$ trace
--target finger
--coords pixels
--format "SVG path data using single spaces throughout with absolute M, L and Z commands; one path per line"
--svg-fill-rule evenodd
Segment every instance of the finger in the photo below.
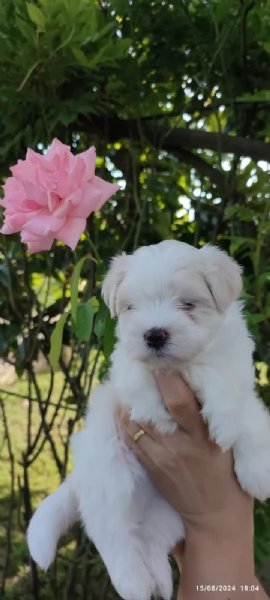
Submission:
M 130 409 L 126 406 L 121 405 L 117 405 L 114 415 L 115 416 L 115 420 L 118 426 L 123 429 L 127 424 L 130 419 Z
M 154 424 L 149 421 L 148 422 L 142 421 L 135 421 L 137 427 L 144 430 L 146 434 L 152 438 L 152 439 L 157 441 L 160 442 L 162 438 L 161 434 L 158 431 Z M 130 420 L 130 423 L 135 422 L 131 420 Z
M 184 430 L 191 434 L 196 432 L 195 431 L 203 433 L 206 429 L 200 414 L 200 407 L 195 397 L 195 396 L 181 376 L 176 374 L 163 374 L 156 376 L 157 382 L 165 403 L 169 411 L 173 417 L 180 425 Z
M 115 422 L 116 428 L 119 438 L 124 439 L 124 431 L 129 421 L 130 414 L 130 410 L 126 407 L 121 406 L 123 405 L 118 405 L 116 408 L 114 415 Z
M 156 447 L 156 443 L 154 439 L 148 434 L 146 430 L 145 425 L 141 425 L 134 421 L 130 421 L 125 425 L 124 432 L 124 437 L 125 441 L 129 447 L 133 450 L 136 455 L 141 457 L 143 455 L 150 456 L 154 452 Z M 141 435 L 137 441 L 134 441 L 134 436 L 142 429 L 145 433 Z

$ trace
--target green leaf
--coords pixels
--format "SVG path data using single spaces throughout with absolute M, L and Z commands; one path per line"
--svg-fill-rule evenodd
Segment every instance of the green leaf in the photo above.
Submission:
M 124 39 L 120 39 L 116 41 L 111 40 L 102 47 L 97 53 L 91 62 L 92 67 L 93 66 L 99 63 L 106 62 L 113 62 L 123 57 L 127 52 L 131 45 L 131 40 L 126 38 Z
M 169 239 L 171 234 L 171 215 L 169 211 L 162 210 L 164 211 L 161 212 L 156 214 L 153 221 L 153 227 L 158 234 L 162 240 Z
M 110 56 L 110 58 L 115 59 L 121 58 L 126 55 L 129 49 L 132 45 L 132 40 L 129 38 L 123 38 L 116 41 L 115 41 L 112 47 L 108 47 L 108 52 Z
M 237 102 L 269 102 L 270 100 L 270 90 L 263 90 L 259 91 L 254 94 L 246 94 L 240 97 L 236 97 Z
M 270 53 L 270 42 L 265 42 L 263 45 L 264 48 L 267 53 Z
M 90 15 L 88 23 L 89 28 L 89 32 L 91 37 L 96 34 L 96 33 L 98 29 L 97 15 L 97 11 L 95 2 L 93 1 L 89 7 L 90 11 Z
M 21 377 L 22 377 L 24 373 L 24 369 L 22 367 L 15 365 L 15 371 L 18 378 L 21 379 Z
M 104 302 L 101 302 L 95 319 L 94 330 L 94 332 L 98 339 L 99 340 L 103 337 L 105 329 L 105 324 L 107 317 L 109 310 L 108 312 L 108 307 L 106 306 Z
M 256 314 L 250 314 L 250 312 L 247 316 L 248 322 L 251 325 L 255 325 L 262 322 L 266 320 L 266 315 Z
M 256 247 L 256 241 L 251 238 L 246 238 L 239 236 L 233 236 L 230 246 L 230 252 L 232 255 L 236 252 L 240 250 L 240 248 L 243 249 L 243 247 Z
M 89 62 L 89 67 L 94 68 L 101 64 L 111 64 L 115 62 L 126 54 L 128 50 L 131 45 L 131 41 L 128 39 L 122 39 L 115 41 L 111 40 L 102 46 Z
M 76 317 L 78 301 L 78 289 L 80 276 L 82 267 L 85 262 L 89 257 L 87 256 L 81 259 L 77 264 L 74 269 L 71 280 L 71 311 L 72 321 L 76 322 Z
M 218 23 L 222 23 L 226 20 L 226 16 L 228 19 L 228 15 L 234 13 L 236 16 L 237 8 L 236 10 L 236 5 L 234 0 L 226 0 L 226 3 L 225 3 L 218 1 L 215 8 L 215 17 Z
M 52 0 L 39 0 L 39 3 L 44 10 L 46 14 L 50 12 L 52 7 Z
M 40 31 L 44 31 L 46 22 L 46 19 L 44 14 L 37 5 L 30 3 L 26 3 L 27 5 L 27 10 L 30 20 L 37 26 Z
M 17 27 L 25 38 L 29 41 L 32 41 L 33 39 L 33 33 L 35 36 L 35 29 L 28 23 L 22 19 L 17 15 L 16 14 L 15 19 Z
M 98 279 L 103 279 L 106 274 L 106 269 L 105 265 L 103 261 L 100 261 L 98 265 L 96 270 L 96 274 Z
M 66 313 L 62 314 L 57 322 L 54 330 L 51 336 L 50 342 L 51 344 L 49 356 L 49 360 L 53 370 L 56 370 L 57 368 L 61 352 L 62 344 L 63 332 L 65 324 L 70 313 L 66 312 Z
M 91 302 L 93 309 L 93 314 L 96 314 L 98 311 L 100 303 L 99 303 L 98 299 L 94 296 L 89 300 Z
M 103 347 L 104 355 L 107 361 L 109 360 L 111 354 L 112 354 L 116 341 L 115 328 L 116 330 L 116 320 L 111 317 L 109 313 L 108 313 L 106 318 L 104 334 L 104 345 Z
M 91 299 L 86 303 L 78 304 L 77 309 L 76 320 L 72 322 L 72 328 L 73 332 L 77 338 L 81 341 L 87 342 L 90 339 L 93 327 L 93 319 L 94 313 L 92 304 Z
M 75 58 L 80 65 L 86 68 L 90 68 L 91 63 L 90 62 L 86 55 L 80 48 L 73 46 L 72 48 L 72 52 Z
M 78 113 L 70 111 L 67 110 L 65 113 L 59 114 L 59 121 L 66 127 L 72 122 L 76 119 Z
M 108 37 L 110 36 L 108 35 L 116 29 L 116 24 L 113 20 L 112 22 L 107 23 L 103 28 L 96 32 L 92 38 L 93 41 L 96 41 L 100 39 L 105 36 Z
M 114 75 L 111 78 L 110 77 L 106 86 L 106 93 L 109 94 L 114 94 L 119 93 L 125 88 L 125 84 L 123 81 L 119 81 Z

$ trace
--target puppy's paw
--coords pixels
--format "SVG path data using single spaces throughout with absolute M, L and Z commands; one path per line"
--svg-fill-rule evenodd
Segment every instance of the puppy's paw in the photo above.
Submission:
M 129 552 L 128 555 L 118 556 L 115 565 L 108 571 L 113 585 L 120 596 L 125 600 L 149 600 L 156 593 L 156 586 L 154 580 L 147 567 L 144 563 L 139 554 L 135 552 Z
M 218 412 L 212 413 L 208 411 L 204 407 L 201 412 L 203 419 L 207 423 L 209 431 L 209 436 L 211 440 L 220 447 L 223 452 L 229 450 L 233 445 L 239 434 L 239 425 L 233 414 L 232 416 L 222 412 Z
M 177 428 L 177 424 L 172 418 L 170 414 L 165 410 L 163 406 L 161 407 L 158 406 L 154 408 L 150 406 L 148 410 L 146 405 L 143 411 L 138 403 L 132 409 L 130 413 L 131 420 L 138 422 L 152 423 L 158 432 L 162 435 L 173 433 Z
M 147 564 L 150 572 L 155 582 L 156 586 L 156 594 L 165 600 L 169 600 L 172 596 L 173 588 L 172 575 L 171 568 L 167 554 L 158 548 L 150 547 L 149 554 L 147 560 Z
M 258 448 L 255 449 L 251 447 L 249 451 L 238 453 L 237 450 L 234 454 L 235 462 L 235 472 L 238 480 L 243 490 L 259 500 L 264 501 L 268 498 L 270 498 L 270 447 Z

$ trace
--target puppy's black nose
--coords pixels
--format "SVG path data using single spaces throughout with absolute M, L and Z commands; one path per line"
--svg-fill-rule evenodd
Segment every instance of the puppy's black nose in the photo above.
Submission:
M 149 348 L 159 349 L 163 347 L 168 339 L 169 335 L 167 330 L 163 329 L 157 328 L 153 328 L 149 330 L 144 334 L 144 338 Z

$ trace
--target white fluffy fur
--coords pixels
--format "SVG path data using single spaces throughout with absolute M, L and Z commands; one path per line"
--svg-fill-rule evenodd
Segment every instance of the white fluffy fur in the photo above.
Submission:
M 143 469 L 117 434 L 114 421 L 115 406 L 120 403 L 130 407 L 132 420 L 151 421 L 162 434 L 174 431 L 176 425 L 165 408 L 153 375 L 155 370 L 180 372 L 196 394 L 202 406 L 202 413 L 208 424 L 211 438 L 224 450 L 233 447 L 236 474 L 243 489 L 262 500 L 270 495 L 270 422 L 268 413 L 254 392 L 253 343 L 248 333 L 237 299 L 241 292 L 241 274 L 238 265 L 224 253 L 211 246 L 198 250 L 177 241 L 167 241 L 154 246 L 140 248 L 131 256 L 123 255 L 114 259 L 103 285 L 103 294 L 112 314 L 118 316 L 118 341 L 112 357 L 112 367 L 107 382 L 98 386 L 92 394 L 84 429 L 71 438 L 75 469 L 58 490 L 44 501 L 35 514 L 29 526 L 28 541 L 32 558 L 46 570 L 54 558 L 58 540 L 79 517 L 102 557 L 117 591 L 126 600 L 147 600 L 155 593 L 169 600 L 172 592 L 171 570 L 167 556 L 177 541 L 184 537 L 183 525 L 179 516 L 162 498 L 153 487 Z M 148 348 L 143 334 L 152 327 L 163 328 L 170 332 L 169 343 L 160 355 Z M 186 308 L 185 303 L 193 303 L 194 307 Z

